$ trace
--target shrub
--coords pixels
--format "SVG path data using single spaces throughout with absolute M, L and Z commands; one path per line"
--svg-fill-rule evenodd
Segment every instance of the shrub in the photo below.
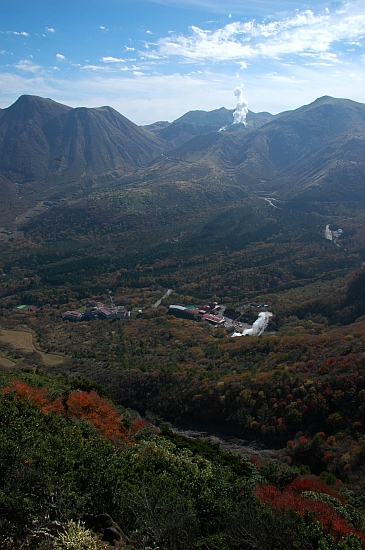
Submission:
M 61 533 L 54 545 L 54 550 L 104 550 L 107 548 L 107 544 L 100 541 L 98 537 L 79 523 L 71 520 L 68 524 L 68 528 L 66 533 Z

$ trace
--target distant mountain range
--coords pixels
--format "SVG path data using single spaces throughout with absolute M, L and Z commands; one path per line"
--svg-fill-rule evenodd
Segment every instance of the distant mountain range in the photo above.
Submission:
M 154 180 L 172 182 L 182 178 L 196 184 L 214 174 L 214 181 L 241 188 L 249 193 L 263 193 L 282 199 L 298 199 L 328 201 L 351 200 L 365 200 L 365 105 L 348 100 L 323 97 L 306 106 L 274 116 L 269 113 L 248 113 L 246 125 L 233 125 L 233 111 L 222 108 L 209 112 L 192 110 L 173 122 L 157 122 L 149 126 L 139 127 L 110 107 L 90 108 L 71 108 L 48 99 L 24 95 L 8 108 L 0 110 L 0 186 L 3 208 L 12 203 L 16 192 L 15 183 L 24 185 L 38 200 L 46 195 L 49 188 L 65 190 L 66 196 L 86 181 L 104 185 L 108 181 L 128 176 L 129 184 L 133 183 L 133 173 L 137 172 L 152 184 Z
M 233 116 L 234 110 L 228 110 L 224 107 L 209 112 L 203 111 L 190 111 L 171 123 L 165 122 L 158 122 L 145 127 L 159 137 L 164 142 L 167 151 L 175 149 L 195 137 L 212 132 L 230 132 L 240 130 L 250 130 L 259 128 L 274 117 L 269 113 L 254 113 L 249 111 L 246 118 L 246 125 L 240 124 L 233 124 Z

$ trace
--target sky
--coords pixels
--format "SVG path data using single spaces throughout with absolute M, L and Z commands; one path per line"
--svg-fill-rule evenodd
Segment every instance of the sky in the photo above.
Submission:
M 0 0 L 0 108 L 9 107 L 20 95 L 30 94 L 49 98 L 72 107 L 97 107 L 109 105 L 138 125 L 148 124 L 161 120 L 172 121 L 192 110 L 235 109 L 238 97 L 245 99 L 251 112 L 269 111 L 274 114 L 307 104 L 324 95 L 346 98 L 365 103 L 365 0 L 332 1 L 310 0 L 124 0 Z

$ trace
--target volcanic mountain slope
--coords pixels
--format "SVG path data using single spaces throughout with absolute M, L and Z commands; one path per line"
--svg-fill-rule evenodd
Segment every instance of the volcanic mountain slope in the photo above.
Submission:
M 282 199 L 329 200 L 365 200 L 365 105 L 348 100 L 324 97 L 296 110 L 273 116 L 267 113 L 248 113 L 247 126 L 231 124 L 233 112 L 223 108 L 211 112 L 197 111 L 187 113 L 171 124 L 162 122 L 150 126 L 150 131 L 136 125 L 109 107 L 92 109 L 67 107 L 51 100 L 32 96 L 22 96 L 9 108 L 0 110 L 0 185 L 2 202 L 9 206 L 17 198 L 12 185 L 17 182 L 22 184 L 22 204 L 44 198 L 69 198 L 75 191 L 80 196 L 90 193 L 91 184 L 97 193 L 119 188 L 141 189 L 141 197 L 147 191 L 159 197 L 163 191 L 175 197 L 177 187 L 188 191 L 190 205 L 214 197 L 221 205 L 235 204 L 237 198 L 260 192 Z M 184 198 L 178 197 L 179 205 L 184 208 Z M 199 201 L 194 201 L 194 193 L 200 196 Z M 175 143 L 183 144 L 172 150 Z M 228 121 L 226 131 L 221 131 Z
M 0 112 L 0 172 L 11 181 L 26 182 L 50 179 L 63 182 L 74 181 L 83 177 L 91 177 L 116 170 L 125 173 L 146 165 L 162 151 L 162 146 L 154 135 L 139 127 L 108 106 L 95 109 L 79 108 L 73 109 L 50 100 L 32 96 L 21 96 L 12 106 Z
M 0 170 L 3 176 L 15 181 L 24 181 L 44 177 L 47 172 L 49 145 L 43 131 L 43 127 L 53 118 L 70 111 L 70 107 L 65 106 L 48 99 L 43 99 L 33 96 L 21 96 L 11 107 L 0 110 Z
M 249 132 L 222 132 L 200 136 L 169 153 L 169 158 L 174 160 L 176 168 L 179 161 L 183 170 L 194 164 L 196 168 L 209 164 L 229 175 L 238 185 L 252 190 L 274 194 L 283 199 L 305 198 L 309 200 L 365 200 L 365 105 L 348 100 L 323 97 L 310 104 L 294 111 L 283 113 L 256 130 Z
M 161 140 L 165 142 L 166 150 L 169 151 L 182 145 L 195 137 L 203 135 L 212 132 L 224 131 L 228 132 L 240 130 L 246 131 L 258 128 L 272 119 L 274 116 L 267 112 L 259 113 L 248 112 L 246 120 L 246 125 L 233 125 L 233 114 L 234 110 L 229 110 L 223 107 L 212 111 L 190 111 L 174 121 L 170 124 L 167 122 L 159 122 L 145 127 L 156 134 Z
M 305 198 L 311 200 L 365 200 L 365 105 L 348 100 L 323 97 L 310 104 L 292 112 L 286 113 L 267 125 L 246 141 L 243 151 L 239 152 L 235 160 L 237 164 L 237 178 L 246 182 L 255 172 L 256 165 L 256 184 L 260 184 L 259 177 L 265 180 L 263 187 L 267 192 L 277 192 L 283 198 Z

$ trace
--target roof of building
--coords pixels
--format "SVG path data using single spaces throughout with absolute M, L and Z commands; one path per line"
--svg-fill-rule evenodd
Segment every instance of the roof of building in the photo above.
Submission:
M 89 303 L 90 306 L 92 306 L 100 308 L 104 307 L 104 303 L 93 300 L 90 300 Z
M 207 314 L 202 316 L 202 319 L 205 320 L 216 323 L 216 324 L 220 324 L 224 323 L 224 319 L 221 318 L 213 315 L 211 314 Z
M 113 315 L 113 312 L 109 309 L 105 307 L 100 307 L 99 309 L 99 313 L 103 313 L 102 314 L 107 316 L 112 315 Z

